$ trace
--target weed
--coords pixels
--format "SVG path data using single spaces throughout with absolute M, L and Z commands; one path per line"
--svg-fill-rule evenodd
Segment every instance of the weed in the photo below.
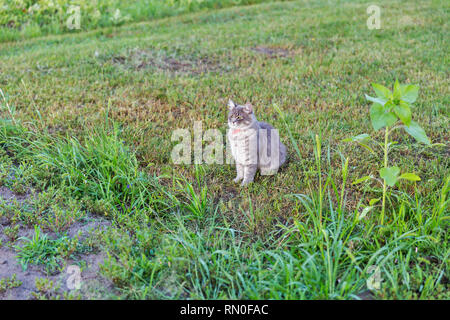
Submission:
M 18 275 L 14 274 L 12 276 L 8 278 L 4 278 L 0 279 L 0 293 L 2 293 L 10 289 L 20 287 L 22 284 L 22 282 L 16 278 L 17 276 Z
M 420 181 L 420 177 L 413 173 L 404 173 L 400 175 L 400 168 L 396 166 L 388 167 L 388 156 L 390 148 L 398 142 L 388 140 L 389 136 L 395 129 L 402 128 L 419 142 L 429 145 L 432 145 L 425 132 L 416 121 L 412 121 L 411 104 L 415 102 L 418 96 L 419 87 L 416 85 L 401 85 L 396 80 L 393 92 L 387 88 L 379 84 L 372 85 L 377 95 L 376 98 L 366 95 L 366 98 L 373 103 L 370 112 L 371 122 L 374 129 L 377 130 L 385 128 L 384 140 L 384 144 L 375 141 L 367 134 L 361 134 L 344 141 L 355 141 L 375 155 L 375 151 L 367 145 L 367 141 L 372 141 L 382 148 L 384 156 L 383 161 L 383 166 L 379 171 L 380 176 L 383 180 L 382 210 L 380 217 L 380 225 L 384 224 L 386 202 L 387 186 L 392 187 L 400 180 L 403 179 L 410 181 Z M 379 199 L 371 199 L 369 205 L 365 210 L 370 210 Z M 374 177 L 366 176 L 355 181 L 354 184 L 360 183 Z M 402 124 L 397 123 L 399 119 Z
M 20 226 L 17 223 L 16 225 L 10 226 L 5 227 L 3 231 L 6 236 L 8 237 L 11 242 L 15 242 L 17 239 Z
M 33 297 L 37 300 L 60 300 L 60 294 L 58 293 L 60 289 L 60 285 L 55 283 L 51 280 L 47 278 L 37 278 L 36 277 L 35 282 L 36 291 L 31 293 L 32 298 Z
M 29 264 L 36 265 L 43 265 L 47 274 L 54 274 L 58 271 L 63 270 L 65 261 L 64 259 L 71 258 L 75 258 L 75 254 L 85 253 L 91 251 L 90 247 L 79 242 L 79 235 L 71 239 L 65 236 L 55 239 L 49 238 L 47 234 L 41 233 L 41 229 L 37 226 L 35 226 L 35 232 L 32 239 L 21 237 L 22 245 L 16 245 L 17 257 L 18 261 L 24 270 L 26 270 Z

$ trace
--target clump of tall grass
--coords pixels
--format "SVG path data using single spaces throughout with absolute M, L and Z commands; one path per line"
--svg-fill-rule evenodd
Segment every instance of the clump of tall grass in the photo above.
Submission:
M 173 181 L 174 185 L 173 189 L 163 187 L 160 183 L 160 178 L 154 175 L 150 175 L 140 168 L 134 151 L 127 146 L 121 138 L 121 129 L 119 125 L 106 120 L 105 125 L 94 128 L 82 143 L 75 137 L 54 137 L 43 132 L 37 133 L 5 119 L 1 120 L 0 143 L 6 151 L 12 153 L 14 158 L 26 161 L 35 168 L 35 179 L 38 188 L 45 189 L 52 186 L 65 190 L 71 197 L 84 201 L 90 211 L 112 216 L 120 223 L 129 223 L 125 220 L 132 218 L 144 222 L 148 222 L 148 216 L 154 214 L 158 215 L 171 209 L 180 208 L 188 215 L 194 218 L 201 218 L 210 213 L 208 205 L 210 201 L 207 196 L 207 185 L 202 179 L 200 166 L 196 168 L 196 182 L 200 189 L 183 177 L 174 176 Z
M 106 214 L 113 212 L 128 215 L 138 212 L 147 214 L 151 214 L 156 210 L 163 210 L 171 205 L 164 198 L 164 191 L 160 185 L 157 177 L 147 174 L 140 169 L 134 153 L 120 138 L 120 127 L 115 124 L 94 129 L 86 140 L 82 143 L 75 137 L 60 138 L 41 133 L 37 134 L 18 125 L 14 125 L 9 121 L 2 119 L 0 137 L 0 144 L 18 160 L 31 162 L 36 169 L 35 180 L 39 183 L 38 187 L 44 189 L 50 186 L 54 186 L 67 190 L 71 197 L 82 200 L 91 205 L 91 209 L 97 209 Z
M 64 258 L 70 257 L 73 258 L 80 253 L 85 253 L 89 248 L 79 241 L 79 236 L 76 236 L 72 239 L 66 236 L 55 239 L 50 238 L 49 236 L 41 231 L 40 227 L 35 226 L 32 238 L 22 237 L 18 239 L 22 241 L 22 246 L 15 245 L 18 261 L 25 271 L 29 265 L 43 265 L 48 274 L 53 274 L 64 269 Z

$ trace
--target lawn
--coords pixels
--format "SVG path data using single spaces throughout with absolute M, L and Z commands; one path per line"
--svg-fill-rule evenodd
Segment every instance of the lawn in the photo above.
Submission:
M 11 41 L 36 37 L 51 34 L 75 33 L 102 27 L 116 27 L 126 23 L 144 21 L 170 16 L 174 16 L 189 12 L 243 5 L 266 2 L 269 0 L 133 0 L 124 2 L 119 0 L 76 0 L 72 1 L 62 0 L 0 0 L 0 42 Z
M 0 253 L 18 265 L 30 268 L 36 279 L 21 279 L 22 268 L 1 271 L 0 297 L 25 297 L 11 270 L 35 298 L 205 299 L 449 299 L 449 209 L 447 196 L 449 185 L 449 27 L 449 3 L 444 1 L 384 1 L 381 7 L 381 29 L 369 30 L 367 25 L 369 1 L 317 1 L 272 2 L 197 12 L 118 26 L 0 43 L 0 115 L 0 195 Z M 225 135 L 227 127 L 227 99 L 254 104 L 256 117 L 277 127 L 288 150 L 288 162 L 276 176 L 256 176 L 255 182 L 245 189 L 234 183 L 235 166 L 215 164 L 175 165 L 170 155 L 177 142 L 170 139 L 175 129 L 189 129 L 193 139 L 194 122 L 201 121 L 203 129 L 218 129 Z M 422 126 L 433 144 L 427 147 L 400 130 L 393 131 L 389 163 L 421 177 L 419 182 L 402 181 L 387 190 L 386 211 L 381 221 L 381 200 L 383 188 L 376 180 L 351 183 L 364 176 L 378 177 L 384 154 L 379 147 L 373 153 L 343 139 L 366 133 L 382 142 L 385 132 L 373 130 L 369 114 L 371 104 L 364 95 L 373 95 L 372 82 L 392 88 L 396 79 L 403 84 L 417 84 L 421 89 L 412 109 L 414 120 Z M 73 264 L 80 266 L 83 280 L 93 274 L 102 279 L 98 284 L 81 280 L 81 290 L 66 292 L 55 285 Z

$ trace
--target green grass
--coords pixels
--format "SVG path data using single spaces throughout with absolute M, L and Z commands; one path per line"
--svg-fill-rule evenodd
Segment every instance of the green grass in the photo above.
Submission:
M 18 261 L 24 270 L 28 269 L 28 265 L 43 265 L 47 274 L 52 274 L 64 270 L 64 259 L 69 257 L 74 258 L 76 254 L 89 250 L 89 248 L 80 243 L 77 237 L 70 239 L 69 237 L 65 236 L 55 239 L 50 238 L 47 234 L 41 232 L 39 227 L 35 225 L 33 238 L 22 237 L 18 240 L 22 241 L 21 245 L 16 245 L 17 257 Z
M 190 14 L 114 28 L 0 44 L 0 87 L 5 94 L 0 129 L 1 160 L 0 182 L 11 189 L 20 187 L 11 180 L 12 175 L 42 194 L 75 201 L 74 208 L 107 216 L 114 223 L 97 241 L 108 257 L 100 270 L 112 281 L 121 298 L 208 299 L 352 299 L 361 297 L 373 279 L 373 271 L 380 272 L 381 288 L 371 292 L 378 299 L 449 299 L 448 197 L 449 179 L 448 146 L 448 54 L 442 49 L 448 47 L 448 6 L 445 2 L 389 1 L 382 4 L 382 30 L 367 30 L 367 2 L 292 1 L 271 3 Z M 232 183 L 234 168 L 228 165 L 174 166 L 170 159 L 172 131 L 177 128 L 193 128 L 193 121 L 203 120 L 203 128 L 226 129 L 226 101 L 231 97 L 240 102 L 252 101 L 257 117 L 277 127 L 289 151 L 289 163 L 274 177 L 257 176 L 255 183 L 245 190 Z M 392 138 L 401 143 L 391 148 L 390 161 L 409 172 L 416 172 L 423 180 L 416 183 L 403 182 L 388 191 L 384 225 L 379 225 L 380 206 L 364 211 L 370 199 L 380 197 L 383 189 L 369 182 L 352 186 L 354 180 L 367 175 L 377 176 L 379 157 L 341 140 L 366 132 L 381 138 L 371 130 L 364 93 L 369 93 L 372 81 L 389 86 L 398 78 L 400 82 L 419 84 L 421 89 L 413 114 L 434 143 L 443 143 L 445 147 L 423 147 L 411 138 L 393 133 Z M 35 223 L 45 227 L 46 216 L 55 214 L 42 199 L 42 214 Z M 4 215 L 18 224 L 31 221 L 23 211 Z M 269 56 L 254 48 L 274 49 L 280 56 Z M 58 204 L 61 212 L 71 212 L 63 202 Z
M 0 293 L 2 293 L 8 290 L 9 289 L 18 287 L 22 285 L 22 283 L 21 281 L 16 279 L 16 274 L 13 274 L 11 277 L 7 278 L 1 278 L 0 281 Z
M 116 27 L 126 23 L 144 21 L 191 12 L 212 9 L 216 9 L 233 6 L 260 3 L 268 0 L 157 0 L 137 0 L 125 2 L 116 0 L 101 0 L 93 1 L 79 0 L 75 1 L 61 0 L 47 1 L 43 0 L 27 1 L 0 0 L 0 42 L 21 40 L 51 34 L 74 33 L 102 27 Z M 76 22 L 73 18 L 77 11 L 72 11 L 71 7 L 79 7 L 79 26 L 74 27 Z

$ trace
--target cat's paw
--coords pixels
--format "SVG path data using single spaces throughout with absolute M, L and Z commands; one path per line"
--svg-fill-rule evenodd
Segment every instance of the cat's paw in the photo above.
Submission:
M 237 183 L 244 178 L 238 176 L 234 179 L 232 180 L 236 183 Z

